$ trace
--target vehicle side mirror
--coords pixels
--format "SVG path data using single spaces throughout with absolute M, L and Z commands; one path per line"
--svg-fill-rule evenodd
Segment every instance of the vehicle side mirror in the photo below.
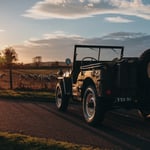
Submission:
M 65 63 L 68 65 L 72 64 L 71 63 L 71 59 L 70 58 L 66 58 Z

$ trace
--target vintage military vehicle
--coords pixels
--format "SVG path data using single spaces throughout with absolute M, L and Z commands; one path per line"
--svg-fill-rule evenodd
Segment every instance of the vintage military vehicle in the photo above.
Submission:
M 137 109 L 141 113 L 144 118 L 148 118 L 150 113 L 150 49 L 149 49 L 142 53 L 140 57 L 124 57 L 124 47 L 120 46 L 112 46 L 90 45 L 74 45 L 74 55 L 72 67 L 72 71 L 66 72 L 62 75 L 58 76 L 58 82 L 56 88 L 56 105 L 59 111 L 66 111 L 69 103 L 69 99 L 81 101 L 83 106 L 83 115 L 87 123 L 94 126 L 103 121 L 105 113 L 110 110 L 115 109 L 121 108 L 132 109 Z M 70 63 L 70 59 L 67 59 L 66 63 Z

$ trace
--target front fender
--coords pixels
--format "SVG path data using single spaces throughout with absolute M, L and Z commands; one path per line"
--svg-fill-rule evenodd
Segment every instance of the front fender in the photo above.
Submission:
M 64 90 L 64 94 L 67 95 L 71 95 L 72 91 L 72 81 L 70 77 L 60 77 L 62 78 L 58 78 L 58 82 L 60 83 Z

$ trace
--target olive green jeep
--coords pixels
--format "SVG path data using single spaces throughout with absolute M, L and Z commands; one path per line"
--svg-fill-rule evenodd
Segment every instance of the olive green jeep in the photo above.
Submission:
M 68 104 L 70 99 L 77 101 L 82 101 L 83 115 L 87 123 L 94 126 L 103 121 L 105 113 L 111 110 L 120 108 L 133 109 L 137 109 L 144 118 L 148 118 L 150 113 L 150 49 L 146 50 L 140 57 L 124 57 L 124 47 L 120 46 L 112 46 L 90 45 L 74 45 L 74 56 L 73 60 L 72 69 L 70 72 L 66 72 L 58 77 L 58 82 L 56 88 L 56 105 L 59 111 L 67 111 Z M 66 63 L 70 64 L 70 60 L 67 59 Z

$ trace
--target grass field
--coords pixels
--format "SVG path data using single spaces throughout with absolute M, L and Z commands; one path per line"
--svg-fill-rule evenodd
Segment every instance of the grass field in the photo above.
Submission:
M 3 98 L 17 100 L 26 100 L 30 101 L 28 100 L 37 101 L 54 101 L 55 95 L 55 93 L 54 92 L 42 91 L 28 91 L 12 90 L 0 90 L 0 98 Z

